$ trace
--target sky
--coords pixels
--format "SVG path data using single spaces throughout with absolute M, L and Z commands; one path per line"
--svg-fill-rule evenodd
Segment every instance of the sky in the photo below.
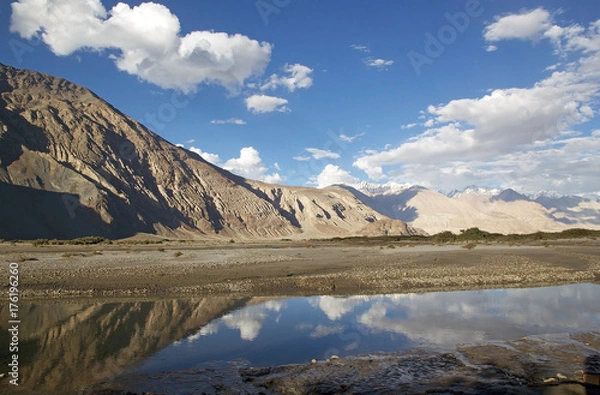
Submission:
M 169 141 L 196 152 L 205 159 L 236 174 L 277 184 L 323 187 L 333 184 L 414 184 L 445 192 L 473 185 L 494 188 L 512 188 L 526 194 L 544 191 L 600 197 L 600 123 L 598 118 L 600 83 L 600 9 L 594 1 L 378 0 L 313 1 L 305 0 L 207 0 L 195 1 L 22 0 L 0 4 L 0 63 L 47 73 L 81 84 Z

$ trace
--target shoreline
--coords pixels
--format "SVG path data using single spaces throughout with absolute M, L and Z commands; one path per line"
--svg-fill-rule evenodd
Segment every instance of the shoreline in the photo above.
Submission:
M 382 244 L 377 242 L 357 244 L 317 241 L 256 243 L 230 245 L 197 243 L 153 245 L 136 244 L 126 245 L 43 246 L 0 244 L 0 259 L 6 262 L 19 262 L 20 297 L 28 299 L 41 298 L 211 296 L 227 295 L 246 296 L 285 296 L 379 294 L 535 287 L 587 282 L 600 284 L 600 241 L 586 239 L 531 245 L 480 244 L 468 249 L 460 244 L 431 245 L 402 242 Z M 1 274 L 8 278 L 8 265 L 2 265 Z

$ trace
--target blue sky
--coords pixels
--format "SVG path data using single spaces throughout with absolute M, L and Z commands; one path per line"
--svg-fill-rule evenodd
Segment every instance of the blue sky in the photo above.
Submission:
M 0 5 L 0 25 L 5 29 L 0 44 L 0 62 L 56 75 L 85 86 L 171 142 L 200 153 L 205 159 L 243 176 L 290 185 L 323 186 L 334 183 L 356 184 L 360 182 L 417 184 L 443 191 L 474 185 L 511 188 L 530 193 L 542 190 L 600 196 L 600 127 L 597 114 L 600 83 L 600 10 L 594 2 L 538 1 L 366 1 L 322 2 L 302 0 L 123 2 L 92 0 L 24 0 Z

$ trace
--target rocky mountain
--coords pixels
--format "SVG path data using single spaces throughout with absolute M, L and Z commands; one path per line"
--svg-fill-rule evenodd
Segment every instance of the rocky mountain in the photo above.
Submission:
M 367 185 L 359 185 L 360 190 L 347 187 L 355 196 L 381 213 L 392 218 L 398 219 L 432 234 L 447 230 L 457 233 L 461 230 L 473 227 L 492 232 L 505 233 L 532 233 L 538 231 L 559 231 L 573 227 L 596 229 L 600 229 L 600 202 L 579 197 L 567 197 L 542 194 L 536 197 L 525 195 L 511 189 L 506 190 L 469 187 L 461 191 L 453 191 L 447 195 L 418 186 L 392 184 L 379 186 Z
M 320 190 L 308 188 L 271 185 L 238 177 L 203 160 L 199 155 L 173 145 L 131 118 L 123 114 L 89 90 L 65 80 L 36 72 L 18 69 L 0 64 L 0 224 L 0 238 L 70 238 L 91 235 L 120 238 L 142 233 L 184 237 L 268 238 L 277 237 L 326 237 L 383 232 L 418 233 L 414 229 L 381 215 L 343 188 L 333 187 Z M 381 226 L 374 226 L 378 221 L 383 221 Z

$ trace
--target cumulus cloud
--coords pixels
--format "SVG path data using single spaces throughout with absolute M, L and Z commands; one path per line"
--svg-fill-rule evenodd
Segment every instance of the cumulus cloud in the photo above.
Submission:
M 389 66 L 393 65 L 394 61 L 392 60 L 386 60 L 379 58 L 375 59 L 369 58 L 364 61 L 365 64 L 370 67 L 374 67 L 380 70 L 386 70 Z
M 319 188 L 323 188 L 327 186 L 334 185 L 342 184 L 347 185 L 354 185 L 359 182 L 358 178 L 354 177 L 350 173 L 335 165 L 329 164 L 315 177 L 312 177 L 309 183 L 315 185 Z
M 487 30 L 483 33 L 496 40 L 512 38 L 535 39 L 541 34 L 551 40 L 561 52 L 576 56 L 576 60 L 560 65 L 554 65 L 552 74 L 529 87 L 496 89 L 478 98 L 456 99 L 443 104 L 430 106 L 422 116 L 430 118 L 423 124 L 428 129 L 397 146 L 364 153 L 355 160 L 354 167 L 364 170 L 371 179 L 378 180 L 387 178 L 439 188 L 450 185 L 450 189 L 472 184 L 495 182 L 527 192 L 552 188 L 563 193 L 594 192 L 599 184 L 593 166 L 597 166 L 600 153 L 596 132 L 587 135 L 574 132 L 574 127 L 585 123 L 595 117 L 600 84 L 600 68 L 597 61 L 600 48 L 600 21 L 593 22 L 588 28 L 583 30 L 572 26 L 556 29 L 545 22 L 550 21 L 549 12 L 539 12 L 519 14 L 517 20 L 536 21 L 537 28 L 521 29 L 518 37 L 503 32 L 501 28 L 507 20 L 516 26 L 522 26 L 507 16 L 498 19 L 496 28 Z M 555 31 L 551 37 L 543 29 Z M 577 145 L 581 150 L 571 149 Z
M 237 118 L 228 118 L 230 119 L 220 120 L 216 120 L 218 119 L 212 120 L 209 122 L 212 124 L 221 124 L 219 125 L 226 124 L 245 125 L 246 123 L 245 121 Z
M 484 37 L 486 41 L 493 42 L 508 39 L 532 39 L 541 38 L 542 34 L 551 26 L 551 16 L 549 12 L 541 7 L 536 9 L 522 12 L 518 14 L 513 14 L 497 17 L 495 22 L 487 26 L 484 31 Z
M 313 69 L 303 65 L 299 64 L 290 65 L 286 64 L 283 70 L 289 76 L 279 76 L 275 74 L 272 74 L 267 82 L 261 86 L 260 90 L 274 89 L 280 86 L 285 86 L 291 93 L 297 89 L 306 89 L 312 86 L 313 81 L 312 77 Z
M 311 154 L 313 159 L 317 160 L 324 159 L 336 159 L 340 158 L 340 154 L 327 150 L 320 149 L 316 148 L 306 148 L 305 150 Z
M 267 174 L 269 169 L 264 163 L 260 156 L 259 152 L 254 147 L 248 146 L 250 147 L 245 147 L 240 150 L 240 156 L 237 158 L 232 158 L 226 161 L 221 167 L 233 173 L 249 179 L 259 180 L 271 183 L 280 183 L 284 181 L 284 177 L 277 173 Z
M 264 321 L 272 314 L 269 312 L 281 312 L 285 307 L 285 302 L 279 301 L 271 301 L 264 304 L 253 306 L 249 306 L 237 311 L 228 314 L 222 317 L 221 320 L 229 329 L 239 329 L 241 339 L 248 341 L 252 341 L 257 338 L 264 323 Z
M 287 99 L 259 94 L 255 94 L 245 99 L 246 106 L 248 110 L 254 113 L 267 113 L 276 111 L 279 112 L 286 112 L 291 110 L 286 106 L 288 102 Z
M 200 83 L 211 83 L 220 85 L 231 91 L 237 91 L 249 77 L 262 74 L 270 59 L 272 47 L 269 43 L 259 42 L 241 34 L 230 35 L 222 32 L 196 31 L 181 36 L 179 19 L 164 5 L 148 2 L 133 7 L 121 2 L 107 11 L 100 0 L 50 0 L 46 1 L 32 0 L 20 0 L 12 3 L 10 31 L 28 39 L 39 36 L 57 56 L 65 56 L 81 50 L 108 51 L 117 68 L 148 82 L 166 89 L 175 89 L 185 92 L 193 92 Z
M 193 146 L 192 146 L 188 149 L 202 157 L 206 161 L 215 165 L 219 165 L 221 160 L 218 154 L 215 154 L 204 152 L 199 148 L 197 148 Z M 183 144 L 179 146 L 183 147 Z
M 314 299 L 310 302 L 313 307 L 318 308 L 327 316 L 329 320 L 334 321 L 338 320 L 359 306 L 368 301 L 368 297 L 364 296 L 341 297 L 325 296 L 321 296 Z

